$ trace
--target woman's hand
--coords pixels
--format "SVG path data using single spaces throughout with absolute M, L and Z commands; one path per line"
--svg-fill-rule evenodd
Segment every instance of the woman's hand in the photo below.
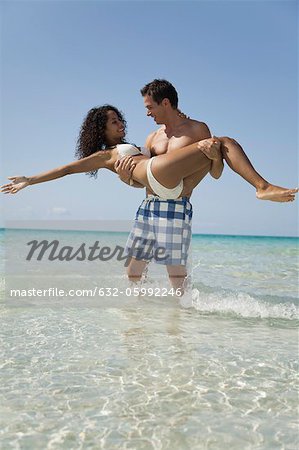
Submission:
M 12 180 L 12 182 L 8 184 L 4 185 L 1 186 L 1 192 L 5 194 L 15 194 L 22 189 L 23 189 L 29 185 L 29 180 L 27 177 L 23 176 L 14 176 L 12 177 L 8 177 L 9 180 Z

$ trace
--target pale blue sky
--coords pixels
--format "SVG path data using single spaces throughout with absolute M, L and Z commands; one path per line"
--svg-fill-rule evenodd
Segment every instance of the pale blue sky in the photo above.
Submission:
M 155 123 L 146 115 L 139 89 L 154 78 L 166 78 L 175 85 L 179 93 L 181 110 L 193 118 L 206 122 L 214 134 L 232 136 L 241 143 L 258 171 L 271 182 L 289 187 L 297 187 L 297 2 L 293 1 L 108 1 L 8 1 L 1 2 L 2 18 L 2 156 L 1 185 L 8 175 L 32 175 L 72 161 L 79 129 L 84 116 L 91 107 L 105 103 L 114 104 L 124 112 L 128 123 L 128 140 L 143 145 L 148 133 L 155 129 Z M 67 219 L 71 220 L 132 219 L 144 195 L 143 190 L 132 189 L 123 184 L 111 173 L 101 171 L 96 181 L 82 174 L 28 188 L 15 196 L 1 196 L 2 216 L 8 220 L 31 219 Z M 257 201 L 253 188 L 227 167 L 219 182 L 207 177 L 193 194 L 194 232 L 234 234 L 296 235 L 297 204 L 279 204 Z

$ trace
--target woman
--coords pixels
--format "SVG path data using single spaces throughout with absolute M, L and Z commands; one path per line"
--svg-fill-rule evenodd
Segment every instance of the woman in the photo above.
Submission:
M 95 177 L 98 170 L 104 168 L 116 173 L 117 161 L 124 156 L 130 156 L 126 159 L 125 167 L 132 170 L 132 181 L 150 189 L 162 198 L 175 199 L 181 196 L 183 191 L 183 179 L 195 173 L 200 172 L 199 182 L 209 171 L 216 179 L 221 175 L 223 164 L 218 164 L 221 144 L 227 148 L 239 146 L 237 142 L 227 138 L 210 138 L 179 149 L 175 149 L 168 153 L 152 158 L 146 149 L 140 149 L 125 143 L 126 120 L 118 109 L 110 105 L 105 105 L 100 107 L 91 109 L 88 113 L 82 125 L 77 144 L 76 156 L 80 159 L 68 164 L 31 177 L 17 176 L 9 177 L 11 183 L 1 186 L 1 191 L 6 194 L 14 194 L 27 186 L 52 180 L 74 173 L 86 172 Z M 297 189 L 286 190 L 282 201 L 286 202 L 294 200 Z
M 95 177 L 98 170 L 104 168 L 116 173 L 115 164 L 121 157 L 128 156 L 126 167 L 132 167 L 132 180 L 151 189 L 162 198 L 179 198 L 183 188 L 182 179 L 201 169 L 203 178 L 211 168 L 211 162 L 200 149 L 207 148 L 217 151 L 220 147 L 220 142 L 215 139 L 208 139 L 192 145 L 185 147 L 183 152 L 179 149 L 168 154 L 150 159 L 150 153 L 145 149 L 141 149 L 125 143 L 126 120 L 118 109 L 110 105 L 105 105 L 98 108 L 94 108 L 89 111 L 82 125 L 77 144 L 76 156 L 80 159 L 68 164 L 31 177 L 18 176 L 10 177 L 11 183 L 1 186 L 1 192 L 14 194 L 27 186 L 52 180 L 74 173 L 86 172 Z

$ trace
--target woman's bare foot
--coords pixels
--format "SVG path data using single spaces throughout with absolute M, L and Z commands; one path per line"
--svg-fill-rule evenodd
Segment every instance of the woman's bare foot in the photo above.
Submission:
M 294 201 L 295 199 L 295 195 L 298 191 L 298 188 L 294 189 L 289 189 L 269 184 L 267 186 L 263 188 L 257 189 L 256 193 L 256 197 L 261 200 L 266 200 L 278 202 L 287 202 Z

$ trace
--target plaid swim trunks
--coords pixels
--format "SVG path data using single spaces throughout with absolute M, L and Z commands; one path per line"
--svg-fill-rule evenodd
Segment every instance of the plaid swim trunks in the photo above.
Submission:
M 125 253 L 139 260 L 154 261 L 159 264 L 168 265 L 186 265 L 191 238 L 192 206 L 188 198 L 186 197 L 174 200 L 164 200 L 154 195 L 147 197 L 140 206 L 136 214 L 135 221 L 126 245 Z

